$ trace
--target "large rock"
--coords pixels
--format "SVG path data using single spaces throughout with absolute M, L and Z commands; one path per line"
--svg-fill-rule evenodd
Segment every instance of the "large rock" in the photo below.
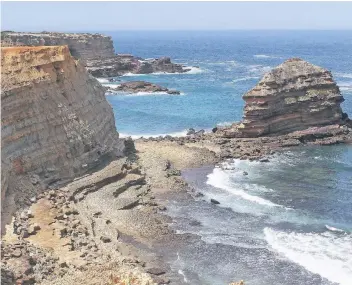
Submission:
M 186 72 L 190 70 L 180 64 L 176 64 L 171 62 L 170 58 L 149 59 L 147 60 L 128 55 L 118 55 L 108 58 L 90 59 L 86 61 L 86 65 L 88 70 L 93 76 L 98 77 L 114 77 L 123 75 L 127 73 L 140 74 L 147 74 L 159 72 L 164 73 L 182 73 Z
M 1 141 L 2 163 L 2 203 L 6 197 L 8 191 L 11 195 L 15 192 L 10 181 L 16 180 L 20 176 L 35 172 L 37 177 L 49 184 L 60 179 L 71 179 L 97 166 L 101 162 L 117 156 L 123 156 L 124 146 L 123 141 L 119 139 L 112 110 L 104 95 L 105 90 L 96 79 L 86 72 L 85 68 L 71 56 L 67 46 L 55 46 L 53 47 L 12 47 L 2 48 L 1 67 L 1 116 L 2 124 Z M 24 192 L 26 187 L 22 186 L 20 190 Z M 34 187 L 28 178 L 28 183 Z
M 279 135 L 287 134 L 296 131 L 307 129 L 311 127 L 320 127 L 329 125 L 342 124 L 346 123 L 347 115 L 343 113 L 340 105 L 344 100 L 339 89 L 328 70 L 317 66 L 298 58 L 294 58 L 286 61 L 269 72 L 267 72 L 257 85 L 243 96 L 245 103 L 243 121 L 229 128 L 225 128 L 219 131 L 223 136 L 230 137 L 253 137 Z

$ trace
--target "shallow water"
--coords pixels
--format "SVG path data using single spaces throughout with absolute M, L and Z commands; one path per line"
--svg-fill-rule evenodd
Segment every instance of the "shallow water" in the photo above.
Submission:
M 209 167 L 184 171 L 183 176 L 206 196 L 196 200 L 179 197 L 168 204 L 168 214 L 174 218 L 173 227 L 181 233 L 194 233 L 202 238 L 191 243 L 181 243 L 167 259 L 175 271 L 189 284 L 226 284 L 232 281 L 243 279 L 250 285 L 302 285 L 352 284 L 352 145 L 296 149 L 276 155 L 267 163 L 234 160 L 227 162 L 234 170 Z M 130 135 L 134 137 L 164 134 L 184 134 L 189 127 L 210 129 L 217 124 L 227 124 L 241 119 L 243 104 L 242 95 L 256 84 L 263 74 L 289 57 L 300 57 L 331 70 L 346 100 L 343 104 L 344 111 L 352 115 L 352 33 L 348 31 L 307 31 L 303 32 L 287 31 L 229 31 L 225 32 L 122 32 L 110 33 L 114 39 L 116 52 L 127 53 L 146 58 L 169 56 L 176 62 L 199 67 L 186 74 L 125 75 L 120 80 L 144 80 L 182 91 L 181 96 L 159 94 L 155 95 L 140 94 L 124 96 L 118 95 L 106 96 L 114 109 L 117 128 L 122 135 Z M 208 202 L 213 197 L 221 204 L 217 206 Z M 243 176 L 243 171 L 248 172 L 248 176 Z
M 337 284 L 350 285 L 352 278 L 352 177 L 352 146 L 332 146 L 327 147 L 304 148 L 275 155 L 268 163 L 253 162 L 236 160 L 225 162 L 235 170 L 223 170 L 219 168 L 208 167 L 184 171 L 183 176 L 198 190 L 205 196 L 196 200 L 188 199 L 176 200 L 170 203 L 168 213 L 176 222 L 172 225 L 180 233 L 191 233 L 201 236 L 202 243 L 185 245 L 179 251 L 179 260 L 174 263 L 182 270 L 187 278 L 187 273 L 199 276 L 200 282 L 189 282 L 193 284 L 224 284 L 232 280 L 245 279 L 247 284 L 267 285 L 272 284 Z M 214 205 L 209 202 L 211 198 L 219 201 L 221 205 Z M 247 176 L 243 175 L 243 171 L 249 172 Z

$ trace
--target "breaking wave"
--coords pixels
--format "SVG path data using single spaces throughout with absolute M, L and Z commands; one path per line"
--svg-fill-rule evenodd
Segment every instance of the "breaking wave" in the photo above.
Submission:
M 216 125 L 221 127 L 230 126 L 235 122 L 219 122 L 221 123 L 217 123 Z
M 308 270 L 329 280 L 343 285 L 350 285 L 352 278 L 352 260 L 351 256 L 352 248 L 352 235 L 336 235 L 333 233 L 328 232 L 319 234 L 317 233 L 302 233 L 277 231 L 270 228 L 265 228 L 264 233 L 266 240 L 273 249 L 290 260 L 302 266 Z
M 248 77 L 244 77 L 232 80 L 233 83 L 244 81 L 246 81 L 254 79 L 258 79 L 261 77 L 257 76 L 246 76 Z
M 336 73 L 336 75 L 335 73 L 336 77 L 349 78 L 351 78 L 352 80 L 352 73 Z
M 169 136 L 176 137 L 183 137 L 187 135 L 188 130 L 185 130 L 177 132 L 162 134 L 130 134 L 120 133 L 120 137 L 123 138 L 130 137 L 133 139 L 138 139 L 144 137 L 144 138 L 148 138 L 152 137 L 153 138 Z
M 254 57 L 259 58 L 278 58 L 280 57 L 270 55 L 260 54 L 256 54 L 258 55 L 254 55 Z
M 260 197 L 249 194 L 245 183 L 234 183 L 231 179 L 231 172 L 233 175 L 233 172 L 221 169 L 216 167 L 207 177 L 208 179 L 206 183 L 214 187 L 224 190 L 233 195 L 239 196 L 243 199 L 262 205 L 273 207 L 282 207 L 282 206 Z M 243 175 L 242 173 L 238 173 L 239 175 Z M 252 187 L 254 185 L 249 185 Z
M 326 229 L 330 230 L 329 231 L 342 233 L 346 232 L 344 230 L 337 228 L 327 225 L 325 225 Z
M 101 83 L 109 83 L 109 80 L 106 78 L 95 78 Z

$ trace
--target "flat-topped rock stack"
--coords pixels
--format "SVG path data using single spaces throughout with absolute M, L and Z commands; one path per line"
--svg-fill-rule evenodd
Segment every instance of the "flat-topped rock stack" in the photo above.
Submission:
M 52 47 L 12 47 L 2 48 L 1 65 L 1 83 L 2 87 L 1 100 L 1 113 L 2 127 L 1 138 L 2 166 L 7 166 L 2 171 L 3 184 L 2 193 L 2 205 L 5 205 L 4 201 L 7 190 L 11 194 L 16 192 L 12 182 L 18 180 L 16 177 L 29 173 L 36 174 L 32 184 L 42 183 L 49 185 L 56 181 L 71 179 L 85 172 L 110 157 L 123 156 L 124 144 L 116 130 L 113 112 L 104 95 L 105 90 L 96 79 L 89 74 L 71 55 L 67 46 L 54 46 Z M 21 190 L 25 192 L 23 184 Z
M 347 115 L 343 113 L 340 105 L 344 100 L 337 85 L 329 71 L 298 58 L 293 58 L 286 61 L 269 72 L 265 74 L 258 84 L 243 96 L 245 103 L 243 119 L 240 123 L 231 126 L 220 131 L 221 135 L 228 137 L 246 137 L 275 136 L 282 135 L 314 127 L 321 127 L 330 125 L 343 124 L 347 120 Z

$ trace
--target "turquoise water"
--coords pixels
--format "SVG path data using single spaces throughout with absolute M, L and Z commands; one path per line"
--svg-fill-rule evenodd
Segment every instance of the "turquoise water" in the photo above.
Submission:
M 234 170 L 225 170 L 212 166 L 186 171 L 182 174 L 204 197 L 193 200 L 180 197 L 169 201 L 168 214 L 174 218 L 173 226 L 181 233 L 194 233 L 201 239 L 193 244 L 183 244 L 172 254 L 165 257 L 175 271 L 182 275 L 185 284 L 200 284 L 223 285 L 235 280 L 245 279 L 247 285 L 330 285 L 335 284 L 352 285 L 352 145 L 340 145 L 323 147 L 304 147 L 277 154 L 266 163 L 232 160 L 224 163 L 233 165 Z M 109 33 L 113 36 L 116 52 L 129 53 L 146 58 L 152 57 L 169 56 L 176 62 L 199 67 L 186 74 L 158 74 L 120 77 L 121 81 L 136 80 L 150 81 L 182 92 L 182 96 L 164 95 L 146 95 L 106 96 L 114 109 L 117 128 L 122 135 L 143 136 L 163 134 L 183 134 L 189 127 L 209 129 L 219 123 L 226 124 L 241 119 L 243 104 L 242 95 L 257 83 L 263 73 L 291 57 L 299 57 L 331 70 L 346 100 L 343 104 L 344 111 L 352 115 L 352 31 L 288 32 L 260 31 L 229 32 L 123 32 Z M 216 206 L 209 202 L 211 198 L 218 200 L 221 204 Z M 243 171 L 248 172 L 248 176 L 243 176 Z
M 352 113 L 352 57 L 351 53 L 352 43 L 352 32 L 348 31 L 314 32 L 258 32 L 252 31 L 238 32 L 122 32 L 110 33 L 114 39 L 116 53 L 128 53 L 145 58 L 169 56 L 176 62 L 191 66 L 199 66 L 200 69 L 194 69 L 189 74 L 126 76 L 121 80 L 142 80 L 154 82 L 183 92 L 183 96 L 162 95 L 140 96 L 109 96 L 108 99 L 114 108 L 117 128 L 124 135 L 152 135 L 183 132 L 190 127 L 209 129 L 220 123 L 237 121 L 241 119 L 243 104 L 242 95 L 256 84 L 264 72 L 269 70 L 290 57 L 300 57 L 313 63 L 327 68 L 332 71 L 335 79 L 339 84 L 346 101 L 343 106 L 346 112 Z

